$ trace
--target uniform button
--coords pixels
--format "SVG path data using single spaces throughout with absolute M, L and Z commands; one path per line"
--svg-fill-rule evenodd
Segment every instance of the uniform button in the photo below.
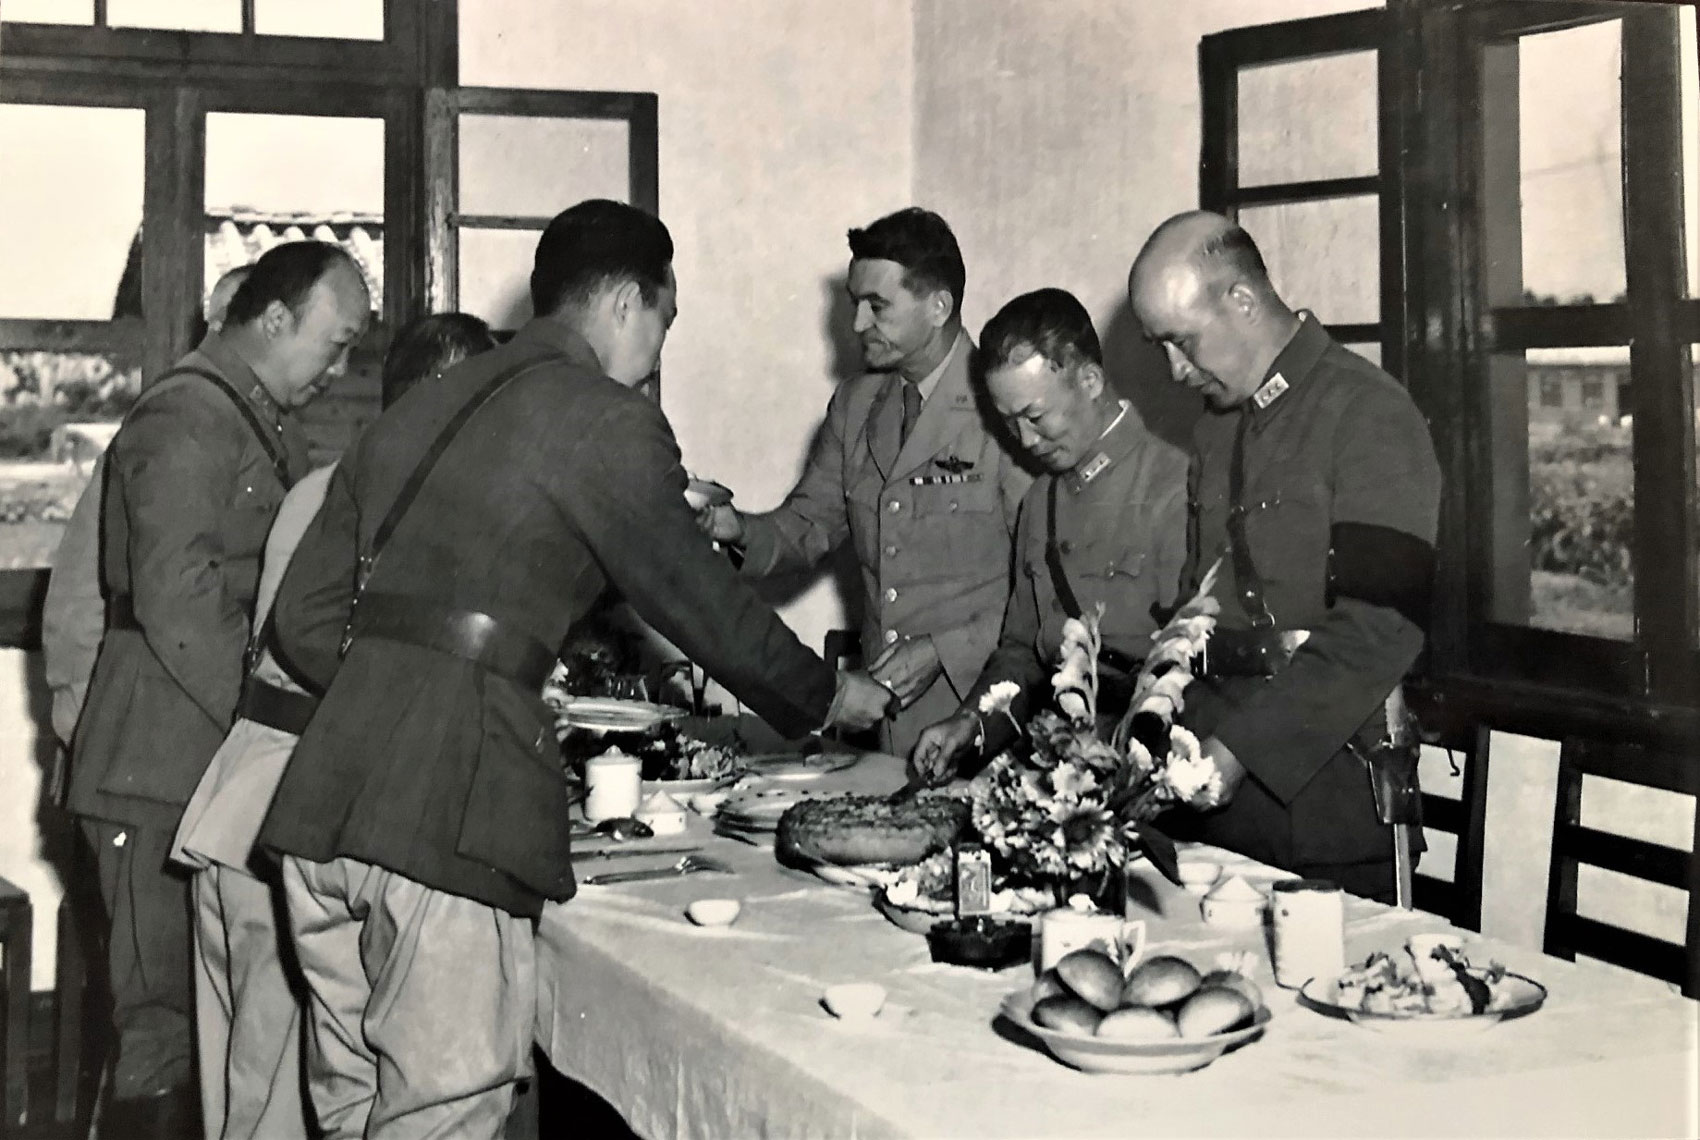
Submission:
M 896 588 L 887 588 L 884 595 L 886 602 L 895 602 L 898 597 L 898 592 Z
M 888 557 L 895 557 L 898 553 L 898 546 L 895 544 L 890 544 L 885 548 L 885 552 Z
M 1057 544 L 1060 552 L 1065 555 L 1071 554 L 1073 550 L 1073 544 L 1071 540 L 1064 539 Z
M 888 502 L 888 510 L 895 514 L 900 512 L 902 508 L 902 504 L 900 500 L 895 499 Z
M 959 507 L 959 502 L 952 500 L 949 505 L 949 509 L 952 513 L 958 511 Z
M 884 636 L 885 644 L 890 644 L 895 643 L 898 639 L 898 633 L 894 630 L 886 630 Z

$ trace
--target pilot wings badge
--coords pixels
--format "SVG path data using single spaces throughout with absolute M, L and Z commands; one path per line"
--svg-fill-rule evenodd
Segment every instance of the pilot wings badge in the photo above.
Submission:
M 960 474 L 971 469 L 976 465 L 971 461 L 955 456 L 947 456 L 933 460 L 935 465 L 950 474 Z

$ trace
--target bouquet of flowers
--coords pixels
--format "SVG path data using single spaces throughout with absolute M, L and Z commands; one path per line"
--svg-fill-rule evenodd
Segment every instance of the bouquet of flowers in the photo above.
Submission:
M 1032 715 L 1015 744 L 995 758 L 969 785 L 972 824 L 990 850 L 1006 885 L 1048 888 L 1060 903 L 1076 893 L 1102 896 L 1134 851 L 1144 850 L 1171 879 L 1176 876 L 1173 845 L 1149 824 L 1159 813 L 1177 804 L 1209 809 L 1221 802 L 1221 777 L 1193 734 L 1173 721 L 1184 708 L 1184 690 L 1215 626 L 1219 605 L 1210 593 L 1217 571 L 1213 566 L 1194 596 L 1154 638 L 1126 715 L 1106 733 L 1100 731 L 1097 701 L 1101 611 L 1065 624 L 1058 668 L 1051 681 L 1056 705 Z M 981 714 L 1008 716 L 1019 688 L 1011 682 L 993 686 L 980 703 Z

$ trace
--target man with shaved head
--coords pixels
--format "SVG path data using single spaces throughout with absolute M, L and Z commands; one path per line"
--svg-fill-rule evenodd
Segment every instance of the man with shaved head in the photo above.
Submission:
M 1227 217 L 1196 211 L 1169 219 L 1148 240 L 1130 271 L 1130 300 L 1147 336 L 1165 347 L 1174 379 L 1201 393 L 1211 407 L 1195 428 L 1190 487 L 1189 553 L 1184 595 L 1220 557 L 1221 622 L 1208 650 L 1208 674 L 1189 694 L 1186 719 L 1223 770 L 1232 801 L 1202 819 L 1199 837 L 1309 877 L 1332 879 L 1351 893 L 1389 900 L 1393 895 L 1392 834 L 1380 821 L 1367 758 L 1393 757 L 1406 734 L 1398 686 L 1424 645 L 1441 480 L 1427 424 L 1397 380 L 1335 343 L 1313 314 L 1293 311 L 1275 291 L 1254 240 Z

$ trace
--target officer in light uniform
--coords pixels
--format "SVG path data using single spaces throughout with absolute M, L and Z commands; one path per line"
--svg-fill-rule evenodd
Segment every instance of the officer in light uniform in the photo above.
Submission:
M 1186 551 L 1186 455 L 1150 432 L 1127 400 L 1116 398 L 1105 378 L 1099 340 L 1083 305 L 1063 289 L 1047 289 L 1015 298 L 982 331 L 981 350 L 990 400 L 1026 452 L 1047 472 L 1029 489 L 1021 508 L 1011 597 L 997 649 L 958 712 L 923 731 L 911 758 L 911 770 L 931 783 L 946 781 L 977 740 L 982 757 L 1000 749 L 1014 732 L 1008 717 L 981 718 L 975 709 L 980 696 L 997 682 L 1014 681 L 1023 690 L 1011 711 L 1022 720 L 1054 669 L 1064 621 L 1101 608 L 1100 710 L 1120 715 L 1134 674 L 1163 612 L 1173 607 Z
M 965 274 L 958 245 L 943 218 L 911 207 L 850 232 L 849 288 L 868 373 L 845 383 L 835 392 L 803 477 L 777 510 L 745 515 L 728 505 L 705 508 L 698 519 L 705 532 L 741 551 L 743 573 L 759 577 L 811 569 L 845 541 L 852 543 L 862 573 L 862 650 L 876 678 L 893 690 L 898 711 L 882 728 L 885 749 L 906 755 L 922 728 L 956 711 L 996 645 L 1008 594 L 1007 570 L 1019 503 L 1031 480 L 996 439 L 969 383 L 973 346 L 962 329 L 960 310 Z

